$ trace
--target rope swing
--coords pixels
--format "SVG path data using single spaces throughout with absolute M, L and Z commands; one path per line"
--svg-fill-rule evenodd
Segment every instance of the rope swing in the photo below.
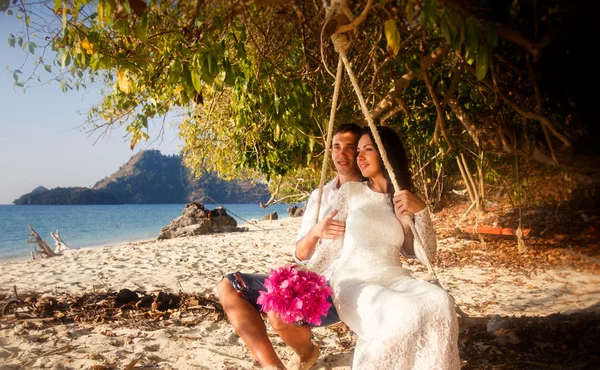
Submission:
M 359 17 L 352 19 L 350 24 L 339 26 L 335 33 L 331 37 L 336 51 L 339 55 L 338 64 L 330 117 L 327 135 L 325 153 L 329 151 L 331 137 L 337 104 L 337 100 L 341 83 L 341 76 L 342 64 L 344 65 L 360 104 L 362 112 L 366 119 L 379 150 L 384 165 L 390 177 L 395 192 L 402 190 L 398 183 L 375 124 L 366 105 L 356 78 L 346 55 L 346 51 L 349 46 L 349 41 L 344 33 L 352 30 L 358 26 L 364 19 L 372 4 L 372 0 L 369 0 L 363 11 Z M 429 274 L 428 280 L 437 285 L 441 286 L 427 255 L 424 250 L 422 242 L 416 230 L 413 220 L 407 214 L 406 219 L 413 234 L 415 248 L 421 255 L 428 270 Z M 330 20 L 332 16 L 340 13 L 349 18 L 353 17 L 351 12 L 345 4 L 345 0 L 333 0 L 327 10 L 326 15 L 326 19 L 323 30 Z M 318 195 L 317 210 L 315 222 L 318 222 L 326 170 L 328 166 L 327 154 L 325 155 L 323 163 Z

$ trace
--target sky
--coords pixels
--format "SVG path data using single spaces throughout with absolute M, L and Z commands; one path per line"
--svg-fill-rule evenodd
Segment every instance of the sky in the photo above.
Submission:
M 11 204 L 14 200 L 40 186 L 50 189 L 57 187 L 91 187 L 98 181 L 115 172 L 140 150 L 156 149 L 165 154 L 177 154 L 181 145 L 176 127 L 164 127 L 164 134 L 160 137 L 162 120 L 149 124 L 150 140 L 139 144 L 131 151 L 124 127 L 113 130 L 110 136 L 102 137 L 97 133 L 83 132 L 80 127 L 85 121 L 88 109 L 101 99 L 98 87 L 86 91 L 63 93 L 58 82 L 30 88 L 24 93 L 22 88 L 14 87 L 13 75 L 6 68 L 17 69 L 23 64 L 26 54 L 20 47 L 10 48 L 7 41 L 10 33 L 15 34 L 21 30 L 21 23 L 13 17 L 0 12 L 0 204 Z M 33 68 L 30 62 L 23 69 L 23 76 Z M 35 58 L 30 58 L 29 62 L 40 57 L 36 51 Z M 41 77 L 47 75 L 43 70 Z

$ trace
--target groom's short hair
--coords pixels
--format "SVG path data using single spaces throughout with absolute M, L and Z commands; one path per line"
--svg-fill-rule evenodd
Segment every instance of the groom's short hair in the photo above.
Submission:
M 339 133 L 345 133 L 350 132 L 359 136 L 361 135 L 361 127 L 354 123 L 346 123 L 335 127 L 333 133 L 332 137 Z

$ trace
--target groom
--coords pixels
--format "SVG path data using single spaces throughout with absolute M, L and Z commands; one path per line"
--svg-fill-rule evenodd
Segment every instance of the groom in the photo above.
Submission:
M 285 367 L 276 353 L 267 335 L 266 325 L 260 315 L 261 308 L 257 301 L 261 291 L 266 291 L 264 281 L 269 275 L 248 274 L 236 272 L 227 275 L 217 285 L 218 296 L 230 323 L 263 368 L 297 370 L 310 368 L 319 358 L 320 350 L 311 342 L 311 326 L 285 323 L 272 313 L 268 314 L 270 324 L 283 340 L 296 353 Z M 292 254 L 296 262 L 304 264 L 308 263 L 321 239 L 332 239 L 343 237 L 345 229 L 345 223 L 331 219 L 338 213 L 334 209 L 337 202 L 337 191 L 342 184 L 349 181 L 360 181 L 362 177 L 356 165 L 357 146 L 361 133 L 361 128 L 355 124 L 342 124 L 334 130 L 332 142 L 331 156 L 338 176 L 324 186 L 322 196 L 318 223 L 314 224 L 318 199 L 318 189 L 313 191 L 308 201 Z M 333 304 L 326 317 L 322 318 L 321 326 L 325 326 L 338 322 L 339 318 Z M 336 258 L 323 274 L 326 279 L 330 278 L 337 262 Z

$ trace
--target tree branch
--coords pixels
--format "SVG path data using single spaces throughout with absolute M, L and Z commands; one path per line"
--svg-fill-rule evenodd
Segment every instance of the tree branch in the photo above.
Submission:
M 367 14 L 371 8 L 373 0 L 368 0 L 368 1 L 365 7 L 359 16 L 354 19 L 351 23 L 343 25 L 337 27 L 335 33 L 343 33 L 354 30 L 356 28 L 363 22 Z M 340 1 L 344 2 L 344 0 L 337 0 L 336 2 Z M 345 5 L 343 4 L 340 6 L 345 7 Z
M 413 79 L 419 76 L 417 72 L 409 71 L 400 78 L 396 80 L 393 88 L 388 93 L 371 111 L 371 116 L 374 120 L 385 111 L 391 108 L 394 102 L 400 95 L 402 91 L 408 87 Z M 443 43 L 429 55 L 422 58 L 421 63 L 427 68 L 434 64 L 439 62 L 450 50 L 450 45 Z
M 572 146 L 571 140 L 566 137 L 559 132 L 553 125 L 548 118 L 540 114 L 528 111 L 521 107 L 512 99 L 500 89 L 497 83 L 498 80 L 495 68 L 493 63 L 490 63 L 490 69 L 495 88 L 495 90 L 506 103 L 514 110 L 518 113 L 525 118 L 532 119 L 537 121 L 548 128 L 567 148 Z
M 453 144 L 448 135 L 446 128 L 444 116 L 444 111 L 441 104 L 434 87 L 430 78 L 429 73 L 423 62 L 421 60 L 420 66 L 422 75 L 433 101 L 437 114 L 436 125 L 435 129 L 434 134 L 430 142 L 430 146 L 437 141 L 439 137 L 439 132 L 441 131 L 444 138 L 449 146 L 450 150 L 455 150 L 456 148 Z

